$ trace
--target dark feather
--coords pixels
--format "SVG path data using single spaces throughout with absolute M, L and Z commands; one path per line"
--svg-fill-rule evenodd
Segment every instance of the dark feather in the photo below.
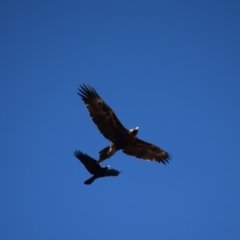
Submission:
M 98 164 L 97 165 L 97 161 L 86 154 L 85 154 L 78 150 L 74 152 L 74 156 L 78 158 L 89 172 L 94 175 L 96 172 L 101 171 L 102 167 Z
M 122 150 L 125 154 L 137 157 L 138 158 L 147 160 L 152 161 L 161 162 L 165 164 L 169 162 L 170 158 L 170 155 L 165 151 L 155 145 L 152 144 L 141 140 L 137 138 L 135 138 L 130 142 L 129 142 L 127 146 Z
M 94 176 L 92 176 L 92 177 L 88 179 L 85 181 L 84 180 L 84 184 L 89 185 L 93 183 L 95 181 L 96 177 Z
M 95 90 L 95 89 L 89 86 L 83 85 L 78 89 L 78 93 L 86 105 L 86 106 L 93 121 L 97 126 L 99 130 L 103 135 L 106 138 L 111 141 L 114 141 L 116 135 L 119 131 L 123 132 L 127 132 L 127 130 L 118 119 L 114 112 L 113 111 L 101 98 Z

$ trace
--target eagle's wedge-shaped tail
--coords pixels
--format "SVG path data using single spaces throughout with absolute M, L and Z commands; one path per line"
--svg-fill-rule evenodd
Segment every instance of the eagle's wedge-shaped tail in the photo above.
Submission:
M 105 160 L 109 158 L 113 155 L 114 155 L 117 150 L 114 144 L 110 144 L 112 145 L 108 146 L 100 151 L 99 154 L 100 155 L 99 158 L 98 163 L 100 163 Z

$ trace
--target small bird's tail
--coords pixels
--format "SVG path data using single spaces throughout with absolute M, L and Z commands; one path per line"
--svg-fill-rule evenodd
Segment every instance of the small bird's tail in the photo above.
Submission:
M 105 160 L 111 157 L 117 150 L 118 149 L 116 149 L 114 144 L 111 144 L 111 145 L 101 150 L 99 153 L 100 156 L 99 157 L 98 163 L 100 163 Z
M 93 175 L 92 177 L 85 181 L 84 184 L 89 185 L 93 183 L 93 181 L 96 179 Z

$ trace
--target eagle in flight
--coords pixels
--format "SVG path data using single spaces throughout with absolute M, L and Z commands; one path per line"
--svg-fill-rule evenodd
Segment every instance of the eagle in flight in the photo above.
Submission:
M 84 184 L 89 185 L 96 179 L 98 178 L 110 176 L 118 176 L 120 172 L 114 169 L 109 169 L 109 166 L 104 167 L 104 168 L 99 165 L 96 160 L 78 150 L 74 152 L 74 156 L 80 160 L 85 167 L 93 176 L 84 182 Z
M 136 137 L 139 128 L 137 127 L 129 130 L 124 127 L 117 117 L 114 112 L 103 100 L 98 94 L 94 88 L 84 84 L 80 86 L 78 94 L 84 102 L 93 121 L 97 126 L 102 135 L 111 142 L 110 146 L 103 149 L 99 152 L 99 158 L 98 163 L 100 163 L 106 159 L 110 158 L 116 151 L 121 150 L 128 155 L 134 156 L 138 158 L 147 160 L 152 161 L 161 162 L 164 164 L 168 163 L 170 159 L 170 155 L 165 151 L 153 144 L 144 141 Z

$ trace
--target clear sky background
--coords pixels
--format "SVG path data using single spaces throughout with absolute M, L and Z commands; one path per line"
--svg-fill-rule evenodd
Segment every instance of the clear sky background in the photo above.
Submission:
M 1 110 L 0 139 L 1 158 L 0 163 L 0 239 L 7 240 L 89 239 L 93 240 L 124 239 L 152 240 L 167 239 L 196 239 L 213 240 L 240 239 L 240 40 L 240 1 L 59 1 L 19 1 L 3 0 L 0 4 L 0 106 Z M 123 171 L 118 177 L 100 179 L 89 186 L 82 184 L 90 175 L 83 166 L 73 155 L 74 150 L 80 150 L 97 159 L 100 150 L 109 144 L 91 120 L 85 106 L 76 91 L 81 83 L 90 84 L 112 108 L 126 128 L 140 127 L 138 137 L 157 145 L 172 154 L 172 161 L 167 165 L 141 160 L 119 152 L 102 164 Z

